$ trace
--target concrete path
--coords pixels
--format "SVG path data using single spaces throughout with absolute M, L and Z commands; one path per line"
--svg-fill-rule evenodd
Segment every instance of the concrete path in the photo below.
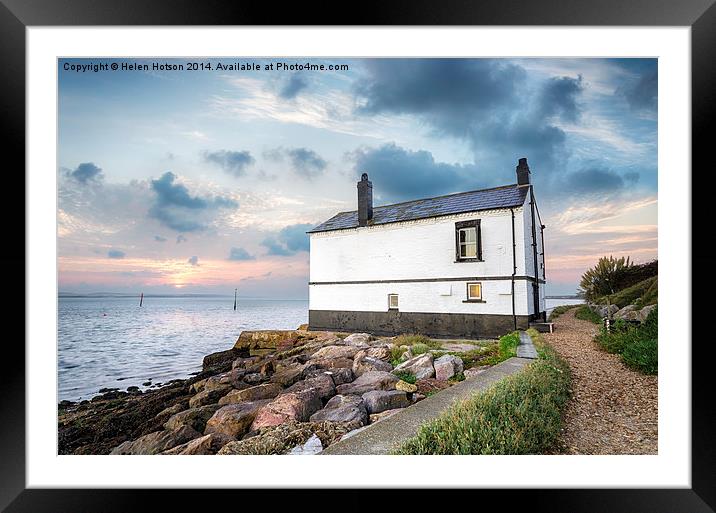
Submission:
M 538 355 L 531 338 L 525 331 L 519 331 L 520 338 L 520 342 L 517 348 L 517 357 L 523 358 L 527 358 L 536 359 Z
M 332 445 L 318 454 L 361 455 L 385 455 L 390 453 L 408 439 L 415 435 L 422 424 L 435 418 L 457 401 L 465 399 L 478 392 L 485 390 L 505 377 L 518 372 L 534 360 L 530 358 L 514 357 L 486 370 L 473 378 L 469 378 L 396 413 L 389 417 L 370 425 L 353 435 Z

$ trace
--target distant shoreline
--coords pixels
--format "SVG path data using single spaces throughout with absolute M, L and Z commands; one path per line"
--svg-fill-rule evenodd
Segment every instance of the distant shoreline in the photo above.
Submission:
M 114 298 L 139 298 L 141 293 L 75 293 L 59 292 L 58 298 Z M 189 293 L 185 294 L 144 294 L 144 298 L 234 298 L 233 294 L 204 294 Z M 256 300 L 279 301 L 308 301 L 308 298 L 276 298 L 237 296 L 237 300 Z

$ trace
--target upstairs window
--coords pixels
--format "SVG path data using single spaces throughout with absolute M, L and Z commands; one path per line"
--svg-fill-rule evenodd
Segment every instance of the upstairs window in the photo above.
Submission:
M 398 294 L 389 294 L 388 297 L 388 304 L 389 310 L 397 310 L 398 308 Z
M 480 220 L 479 220 L 463 221 L 455 224 L 456 236 L 456 261 L 482 261 L 481 234 Z

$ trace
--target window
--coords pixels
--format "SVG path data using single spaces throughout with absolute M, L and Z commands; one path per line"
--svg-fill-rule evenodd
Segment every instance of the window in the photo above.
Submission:
M 467 283 L 467 299 L 470 301 L 482 301 L 482 292 L 481 283 Z
M 390 310 L 397 310 L 398 308 L 398 294 L 389 294 L 388 297 L 388 306 Z
M 480 220 L 472 220 L 470 221 L 459 222 L 455 224 L 456 234 L 456 261 L 478 261 L 482 260 L 481 241 L 481 235 Z

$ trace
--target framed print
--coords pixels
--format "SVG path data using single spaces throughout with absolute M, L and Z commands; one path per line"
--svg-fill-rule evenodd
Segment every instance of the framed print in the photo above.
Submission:
M 713 110 L 714 71 L 710 65 L 716 10 L 708 1 L 652 6 L 644 2 L 571 5 L 567 10 L 532 3 L 526 6 L 391 4 L 349 20 L 306 7 L 267 14 L 253 5 L 222 7 L 194 4 L 60 3 L 4 1 L 2 8 L 4 141 L 25 175 L 7 172 L 26 191 L 25 224 L 9 223 L 25 241 L 25 260 L 9 258 L 8 298 L 17 297 L 20 265 L 25 271 L 25 343 L 4 374 L 1 505 L 11 511 L 140 510 L 148 497 L 199 508 L 209 494 L 263 498 L 267 488 L 287 488 L 310 503 L 320 497 L 359 504 L 371 488 L 443 488 L 458 488 L 548 511 L 712 511 L 716 502 L 710 399 L 702 317 L 710 302 L 692 293 L 692 277 L 710 262 L 703 252 L 708 187 L 698 186 Z M 13 196 L 5 202 L 8 219 L 18 218 Z

